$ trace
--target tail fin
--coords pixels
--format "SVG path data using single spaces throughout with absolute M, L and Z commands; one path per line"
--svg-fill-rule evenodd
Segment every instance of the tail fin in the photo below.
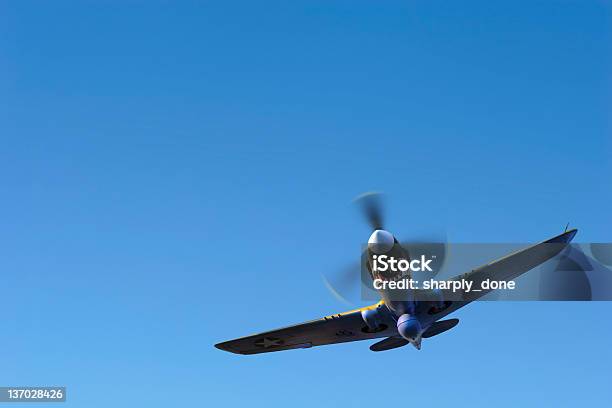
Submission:
M 450 319 L 448 320 L 439 321 L 434 323 L 423 333 L 422 338 L 429 338 L 442 333 L 453 328 L 459 323 L 459 319 Z
M 376 352 L 380 351 L 384 351 L 396 348 L 401 347 L 409 343 L 409 342 L 401 337 L 393 336 L 394 337 L 389 337 L 374 344 L 370 346 L 370 350 Z

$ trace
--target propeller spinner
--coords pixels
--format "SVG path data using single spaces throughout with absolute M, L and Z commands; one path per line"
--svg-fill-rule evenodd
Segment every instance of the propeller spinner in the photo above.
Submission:
M 389 251 L 393 248 L 395 241 L 393 236 L 390 232 L 380 229 L 376 229 L 371 235 L 368 241 L 368 247 L 371 252 L 375 254 L 383 254 Z

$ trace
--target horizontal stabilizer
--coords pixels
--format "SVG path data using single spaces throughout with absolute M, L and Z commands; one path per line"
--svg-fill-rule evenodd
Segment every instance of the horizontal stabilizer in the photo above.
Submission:
M 451 329 L 457 325 L 460 319 L 449 319 L 447 320 L 439 321 L 434 323 L 423 333 L 422 338 L 429 338 L 444 332 Z
M 394 337 L 389 337 L 370 346 L 370 350 L 376 352 L 380 351 L 384 351 L 396 348 L 401 347 L 409 343 L 408 341 L 401 337 L 393 336 Z

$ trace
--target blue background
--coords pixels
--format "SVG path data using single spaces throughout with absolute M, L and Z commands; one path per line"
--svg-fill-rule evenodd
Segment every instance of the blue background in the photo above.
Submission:
M 212 347 L 217 342 L 346 310 L 325 288 L 320 277 L 356 260 L 369 231 L 350 201 L 358 194 L 373 189 L 389 193 L 389 229 L 401 237 L 443 226 L 453 242 L 535 242 L 561 232 L 567 222 L 580 229 L 577 241 L 611 241 L 610 3 L 606 1 L 309 1 L 243 2 L 3 2 L 0 6 L 0 268 L 2 275 L 0 385 L 67 385 L 69 406 L 287 406 L 300 407 L 441 405 L 478 406 L 543 406 L 604 405 L 612 400 L 610 303 L 475 303 L 454 314 L 462 322 L 449 333 L 425 341 L 421 352 L 407 347 L 375 355 L 364 342 L 248 357 L 229 354 Z

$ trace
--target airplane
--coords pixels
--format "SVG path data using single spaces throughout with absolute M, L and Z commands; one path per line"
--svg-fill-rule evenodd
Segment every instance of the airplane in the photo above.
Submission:
M 433 290 L 421 291 L 415 295 L 415 291 L 408 289 L 397 291 L 382 288 L 379 292 L 381 300 L 375 304 L 291 326 L 235 339 L 215 344 L 216 348 L 233 353 L 247 355 L 303 348 L 347 342 L 385 338 L 369 346 L 371 350 L 377 352 L 389 350 L 410 344 L 420 351 L 422 340 L 438 335 L 455 327 L 460 320 L 454 318 L 442 320 L 448 315 L 492 291 L 488 290 L 450 295 Z M 508 281 L 513 280 L 559 254 L 572 241 L 578 229 L 567 230 L 547 240 L 515 252 L 449 280 L 463 279 L 478 283 L 488 279 Z M 370 236 L 366 250 L 368 258 L 366 266 L 372 278 L 376 275 L 372 270 L 372 256 L 393 255 L 397 258 L 410 260 L 410 255 L 393 234 L 383 228 L 381 208 L 371 196 L 364 203 L 365 212 L 373 231 Z M 395 275 L 389 279 L 399 279 L 406 275 Z

